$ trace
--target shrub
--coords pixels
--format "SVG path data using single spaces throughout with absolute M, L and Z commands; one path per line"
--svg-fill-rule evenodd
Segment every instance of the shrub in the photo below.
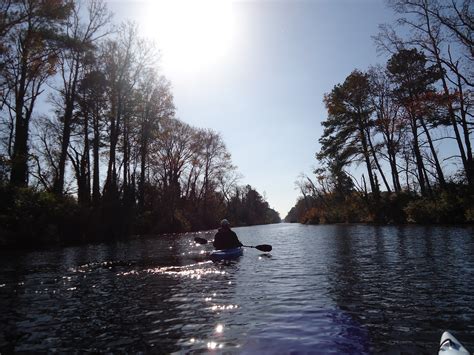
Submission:
M 309 224 L 319 224 L 320 222 L 321 213 L 320 212 L 316 207 L 312 207 L 312 208 L 305 212 L 301 219 L 300 223 Z
M 465 199 L 454 191 L 443 191 L 433 197 L 425 197 L 409 202 L 406 208 L 404 209 L 407 215 L 408 222 L 415 223 L 464 223 L 466 220 L 466 214 L 467 208 Z
M 73 241 L 81 238 L 81 234 L 82 224 L 80 218 L 81 214 L 77 203 L 73 198 L 67 197 L 63 197 L 59 198 L 52 193 L 41 191 L 36 191 L 30 188 L 17 188 L 5 185 L 0 186 L 0 219 L 2 222 L 3 243 L 7 245 L 13 245 L 25 247 L 43 244 L 57 243 L 68 240 Z

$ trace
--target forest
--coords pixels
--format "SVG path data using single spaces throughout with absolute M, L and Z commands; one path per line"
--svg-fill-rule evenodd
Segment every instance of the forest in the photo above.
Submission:
M 154 234 L 215 228 L 219 219 L 227 217 L 234 226 L 280 222 L 280 217 L 253 187 L 239 185 L 240 175 L 220 134 L 210 129 L 193 127 L 177 117 L 170 81 L 158 70 L 159 52 L 153 44 L 140 37 L 137 25 L 128 22 L 116 26 L 104 0 L 1 0 L 0 8 L 0 246 L 32 246 L 56 243 L 65 244 L 118 238 L 134 234 Z
M 385 65 L 375 65 L 364 71 L 356 69 L 323 97 L 328 116 L 322 121 L 323 133 L 319 139 L 320 149 L 316 154 L 317 166 L 311 176 L 301 174 L 295 184 L 302 195 L 284 219 L 289 222 L 312 223 L 370 222 L 377 223 L 474 223 L 474 166 L 472 150 L 473 128 L 474 44 L 473 40 L 474 18 L 473 4 L 471 0 L 456 1 L 391 0 L 387 3 L 399 18 L 394 25 L 380 25 L 378 34 L 373 37 L 379 51 L 388 58 Z

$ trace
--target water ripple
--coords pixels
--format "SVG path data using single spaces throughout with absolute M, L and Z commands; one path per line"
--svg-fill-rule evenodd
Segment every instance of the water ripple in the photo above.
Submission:
M 471 289 L 474 278 L 474 235 L 472 227 L 389 227 L 354 225 L 314 226 L 280 224 L 280 225 L 236 228 L 239 238 L 246 244 L 272 244 L 273 250 L 269 255 L 250 248 L 237 262 L 215 264 L 207 260 L 208 248 L 193 243 L 194 233 L 156 238 L 138 238 L 118 243 L 0 255 L 0 352 L 156 352 L 161 353 L 218 351 L 247 354 L 334 353 L 435 353 L 441 332 L 449 328 L 470 350 L 474 349 L 474 294 Z M 197 234 L 203 238 L 212 239 L 212 232 Z

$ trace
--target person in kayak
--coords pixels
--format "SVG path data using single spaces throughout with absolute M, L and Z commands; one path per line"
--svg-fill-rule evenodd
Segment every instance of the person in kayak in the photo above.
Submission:
M 226 249 L 230 249 L 240 247 L 243 245 L 239 240 L 235 232 L 230 229 L 230 224 L 227 219 L 223 219 L 220 224 L 221 224 L 221 228 L 219 228 L 214 238 L 214 242 L 213 243 L 214 247 L 218 250 Z

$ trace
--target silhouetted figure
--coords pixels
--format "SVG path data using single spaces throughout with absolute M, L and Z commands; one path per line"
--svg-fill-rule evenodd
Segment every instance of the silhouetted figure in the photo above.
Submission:
M 235 232 L 230 229 L 230 223 L 224 218 L 221 222 L 221 228 L 219 228 L 214 238 L 214 242 L 213 243 L 214 247 L 218 250 L 235 248 L 239 247 L 243 245 L 239 240 Z

